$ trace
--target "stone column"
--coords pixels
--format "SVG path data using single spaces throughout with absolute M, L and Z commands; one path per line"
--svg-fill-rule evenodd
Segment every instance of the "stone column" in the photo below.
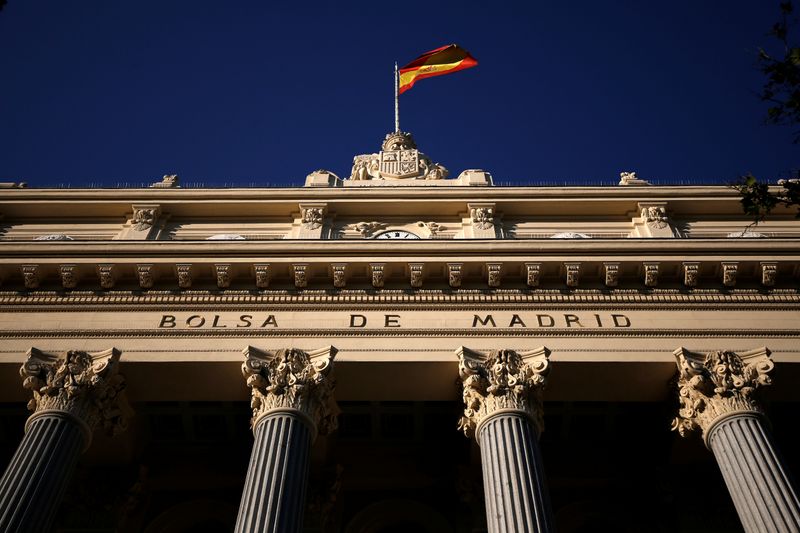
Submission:
M 53 355 L 31 348 L 26 362 L 20 369 L 24 387 L 32 391 L 33 397 L 27 405 L 33 412 L 26 424 L 26 432 L 8 467 L 0 480 L 0 531 L 28 532 L 36 533 L 50 530 L 54 516 L 58 508 L 81 453 L 90 445 L 93 428 L 100 426 L 114 434 L 124 429 L 130 410 L 122 392 L 125 386 L 124 378 L 118 372 L 120 351 L 113 349 L 98 353 L 70 351 L 61 356 Z
M 460 377 L 462 381 L 465 410 L 458 427 L 468 436 L 475 436 L 480 445 L 488 529 L 489 533 L 553 532 L 551 510 L 537 438 L 543 428 L 542 405 L 542 393 L 549 369 L 548 350 L 543 347 L 533 351 L 520 353 L 510 350 L 499 350 L 484 354 L 461 347 L 458 351 Z
M 331 346 L 310 352 L 290 348 L 271 354 L 249 347 L 244 350 L 246 359 L 242 371 L 251 390 L 252 426 L 255 438 L 235 529 L 236 533 L 273 532 L 286 533 L 299 532 L 302 528 L 311 444 L 318 433 L 328 433 L 336 428 L 337 407 L 333 398 L 334 382 L 332 374 L 332 365 L 336 350 Z
M 772 384 L 769 373 L 774 367 L 766 347 L 739 354 L 727 351 L 698 354 L 680 348 L 675 351 L 679 372 L 680 407 L 672 427 L 683 436 L 699 429 L 708 448 L 713 452 L 746 533 L 767 532 L 800 532 L 800 501 L 764 422 L 763 409 L 754 396 L 759 386 Z

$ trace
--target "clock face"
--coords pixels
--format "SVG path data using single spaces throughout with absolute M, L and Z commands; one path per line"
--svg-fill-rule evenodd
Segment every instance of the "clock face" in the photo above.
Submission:
M 389 231 L 379 234 L 374 238 L 379 239 L 391 239 L 395 240 L 404 239 L 421 239 L 418 235 L 405 231 L 397 230 Z

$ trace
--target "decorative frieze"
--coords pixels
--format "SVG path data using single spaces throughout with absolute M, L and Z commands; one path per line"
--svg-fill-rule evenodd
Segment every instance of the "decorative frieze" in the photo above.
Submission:
M 644 276 L 644 283 L 646 287 L 655 287 L 658 285 L 659 269 L 659 262 L 643 262 Z
M 59 274 L 61 281 L 62 287 L 69 289 L 73 289 L 77 287 L 78 281 L 77 266 L 74 264 L 63 264 L 59 266 Z
M 564 267 L 566 274 L 566 285 L 571 288 L 579 287 L 580 277 L 580 263 L 564 263 Z
M 222 289 L 230 286 L 232 274 L 231 271 L 231 264 L 214 264 L 214 272 L 217 284 L 218 287 Z
M 486 263 L 487 280 L 488 286 L 494 288 L 501 286 L 502 267 L 502 263 Z
M 177 277 L 179 287 L 182 289 L 186 289 L 191 287 L 192 283 L 192 264 L 176 264 L 175 269 Z
M 333 397 L 335 382 L 332 375 L 333 361 L 337 350 L 331 346 L 308 352 L 293 348 L 283 349 L 273 353 L 264 352 L 248 346 L 244 351 L 245 361 L 242 366 L 242 372 L 248 386 L 251 390 L 251 405 L 252 411 L 251 426 L 256 429 L 260 420 L 272 412 L 289 410 L 299 412 L 313 428 L 312 435 L 329 433 L 337 428 L 337 410 Z
M 424 263 L 409 263 L 408 268 L 409 266 L 410 285 L 415 288 L 419 288 L 423 286 L 424 267 Z
M 266 288 L 269 286 L 271 275 L 271 268 L 270 264 L 260 264 L 253 264 L 253 270 L 257 288 Z
M 777 263 L 773 262 L 760 262 L 761 272 L 761 284 L 766 287 L 771 287 L 775 285 L 777 277 Z
M 308 281 L 308 264 L 304 263 L 298 263 L 292 265 L 292 277 L 295 287 L 299 288 L 303 288 L 307 287 Z
M 620 274 L 620 263 L 605 262 L 607 263 L 603 263 L 605 283 L 606 287 L 615 287 L 618 285 Z
M 21 271 L 23 278 L 23 282 L 26 289 L 34 289 L 39 287 L 40 281 L 39 270 L 39 265 L 33 265 L 30 264 L 21 266 Z
M 334 287 L 339 288 L 344 288 L 346 285 L 347 263 L 336 263 L 331 265 L 331 270 L 333 281 Z
M 525 263 L 524 266 L 525 271 L 526 283 L 528 287 L 538 287 L 540 283 L 541 263 Z
M 696 287 L 698 282 L 700 263 L 698 262 L 685 262 L 682 264 L 683 270 L 683 282 L 686 287 Z
M 736 285 L 738 268 L 738 262 L 723 262 L 721 265 L 722 269 L 723 285 L 727 287 L 733 287 Z
M 144 289 L 152 288 L 154 282 L 153 265 L 151 264 L 137 264 L 137 275 L 139 286 Z
M 680 406 L 677 417 L 672 421 L 672 428 L 683 436 L 696 429 L 702 430 L 705 439 L 710 428 L 723 417 L 743 412 L 762 413 L 762 406 L 756 401 L 755 394 L 759 387 L 772 384 L 769 374 L 774 367 L 768 348 L 761 348 L 738 354 L 730 351 L 715 351 L 705 354 L 690 352 L 684 348 L 679 348 L 674 352 L 679 373 L 678 383 Z
M 464 405 L 464 413 L 457 426 L 468 436 L 474 435 L 481 424 L 486 418 L 497 412 L 510 410 L 522 412 L 530 417 L 539 433 L 543 430 L 542 395 L 549 369 L 549 350 L 543 347 L 531 351 L 523 352 L 501 349 L 492 351 L 487 354 L 461 347 L 457 352 Z
M 448 283 L 450 287 L 457 288 L 461 286 L 462 280 L 462 269 L 463 263 L 447 263 L 448 275 Z
M 371 280 L 372 286 L 376 288 L 383 288 L 385 281 L 385 263 L 370 263 L 369 266 L 368 275 Z
M 125 380 L 119 372 L 120 352 L 114 348 L 96 353 L 81 351 L 68 351 L 62 355 L 53 355 L 31 347 L 27 360 L 20 369 L 24 387 L 32 392 L 32 397 L 27 406 L 34 414 L 55 411 L 65 412 L 81 422 L 87 434 L 87 443 L 91 436 L 91 430 L 98 426 L 112 434 L 118 433 L 126 428 L 130 410 L 122 392 L 125 387 Z
M 100 286 L 104 289 L 111 289 L 114 287 L 116 279 L 116 272 L 114 264 L 98 264 L 97 267 L 97 273 L 99 280 Z

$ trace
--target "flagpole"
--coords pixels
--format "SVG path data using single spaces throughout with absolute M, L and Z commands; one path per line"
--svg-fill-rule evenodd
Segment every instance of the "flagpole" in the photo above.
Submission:
M 394 94 L 395 116 L 395 132 L 400 132 L 399 111 L 399 76 L 397 62 L 395 62 L 394 69 Z

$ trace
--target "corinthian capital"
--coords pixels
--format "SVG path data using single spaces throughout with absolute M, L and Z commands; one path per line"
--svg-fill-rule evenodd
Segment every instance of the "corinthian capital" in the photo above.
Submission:
M 769 350 L 763 347 L 739 354 L 729 351 L 716 351 L 704 354 L 690 352 L 683 348 L 679 348 L 674 352 L 679 370 L 678 384 L 680 405 L 677 417 L 673 420 L 672 429 L 685 436 L 693 430 L 700 429 L 705 440 L 710 430 L 718 420 L 733 414 L 749 412 L 762 413 L 762 408 L 754 396 L 759 386 L 772 384 L 769 373 L 774 367 Z
M 23 387 L 32 391 L 33 395 L 27 406 L 34 413 L 29 421 L 39 414 L 55 411 L 63 412 L 75 419 L 82 425 L 86 434 L 86 447 L 91 439 L 91 433 L 98 425 L 113 435 L 127 428 L 127 420 L 131 412 L 123 393 L 126 383 L 119 371 L 120 352 L 114 348 L 96 353 L 72 351 L 57 355 L 46 353 L 32 347 L 28 352 L 28 359 L 19 370 L 23 381 Z
M 495 350 L 486 354 L 461 347 L 456 351 L 459 358 L 459 373 L 462 384 L 462 394 L 465 406 L 464 413 L 459 422 L 459 428 L 468 436 L 474 435 L 485 418 L 499 411 L 520 411 L 529 416 L 534 423 L 538 432 L 543 431 L 542 394 L 549 370 L 549 350 L 543 347 L 527 352 L 518 352 L 511 350 Z
M 251 391 L 251 405 L 253 412 L 251 423 L 254 430 L 262 418 L 271 412 L 283 410 L 298 411 L 312 425 L 312 436 L 317 433 L 326 434 L 336 429 L 338 409 L 333 398 L 335 383 L 332 373 L 333 361 L 337 350 L 331 346 L 308 352 L 292 348 L 280 350 L 274 353 L 265 352 L 249 346 L 243 350 L 245 358 L 242 368 L 242 372 Z

